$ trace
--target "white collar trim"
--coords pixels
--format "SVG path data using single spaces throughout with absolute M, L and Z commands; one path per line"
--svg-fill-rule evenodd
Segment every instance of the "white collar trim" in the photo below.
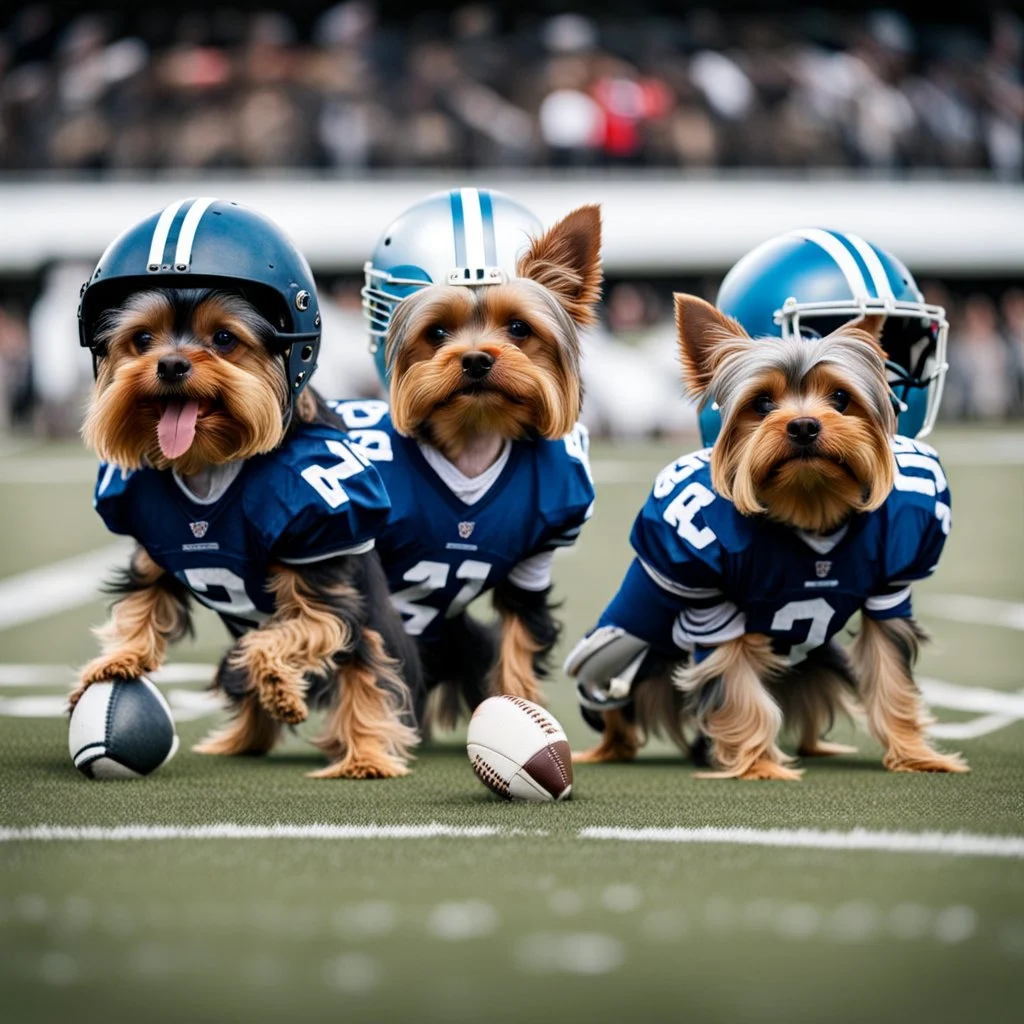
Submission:
M 479 476 L 469 478 L 435 448 L 426 444 L 417 442 L 424 458 L 441 480 L 455 496 L 468 505 L 474 504 L 482 498 L 498 479 L 508 461 L 511 451 L 511 441 L 506 439 L 497 460 Z

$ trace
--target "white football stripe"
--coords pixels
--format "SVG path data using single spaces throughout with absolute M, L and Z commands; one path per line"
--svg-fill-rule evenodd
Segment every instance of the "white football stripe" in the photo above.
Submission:
M 578 839 L 611 842 L 647 842 L 702 845 L 729 845 L 836 851 L 867 851 L 985 857 L 1018 860 L 1024 859 L 1024 836 L 934 832 L 878 831 L 858 828 L 848 831 L 805 829 L 762 829 L 734 827 L 660 828 L 585 827 L 577 832 Z M 0 842 L 54 842 L 296 839 L 325 840 L 458 838 L 465 839 L 536 837 L 549 838 L 551 832 L 481 825 L 457 826 L 434 822 L 418 825 L 344 825 L 319 823 L 302 825 L 275 824 L 266 826 L 223 823 L 193 826 L 129 825 L 108 827 L 35 825 L 21 828 L 0 827 Z
M 162 212 L 155 227 L 151 242 L 148 261 L 149 266 L 155 265 L 160 266 L 163 262 L 163 253 L 171 226 L 175 217 L 185 200 L 179 200 L 168 205 Z
M 849 240 L 866 264 L 873 283 L 879 297 L 894 299 L 895 296 L 884 268 L 874 249 L 863 239 L 856 235 L 849 233 L 845 233 L 845 237 Z
M 462 201 L 464 230 L 466 249 L 466 265 L 471 268 L 484 267 L 486 261 L 482 215 L 478 190 L 474 188 L 462 188 L 460 192 Z
M 216 201 L 216 197 L 202 197 L 195 200 L 185 216 L 178 239 L 174 261 L 175 266 L 182 265 L 188 266 L 191 262 L 194 239 L 201 219 L 209 206 Z
M 830 255 L 842 272 L 855 299 L 865 299 L 870 298 L 866 281 L 855 259 L 841 242 L 825 230 L 812 228 L 794 230 L 793 234 L 816 244 Z

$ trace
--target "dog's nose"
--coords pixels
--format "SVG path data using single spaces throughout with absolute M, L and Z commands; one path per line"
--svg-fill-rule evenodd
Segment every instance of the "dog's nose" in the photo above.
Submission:
M 800 417 L 792 420 L 787 424 L 787 433 L 792 442 L 798 446 L 803 447 L 812 445 L 818 437 L 820 432 L 820 421 L 812 417 Z
M 188 359 L 180 355 L 171 355 L 160 358 L 157 365 L 157 375 L 160 380 L 166 383 L 177 383 L 181 381 L 191 372 L 192 366 Z
M 478 380 L 487 375 L 494 363 L 494 359 L 488 352 L 477 350 L 472 350 L 465 353 L 462 357 L 462 368 L 465 375 L 474 380 Z

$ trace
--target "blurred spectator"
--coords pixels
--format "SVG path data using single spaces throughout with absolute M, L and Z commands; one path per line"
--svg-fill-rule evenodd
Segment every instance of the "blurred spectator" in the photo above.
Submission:
M 32 388 L 29 335 L 24 317 L 20 311 L 12 305 L 0 305 L 0 435 L 26 426 L 31 413 L 32 401 Z
M 1015 415 L 1024 415 L 1024 287 L 1011 287 L 1004 292 L 1001 301 L 1001 309 L 1006 337 L 1010 347 L 1010 360 L 1013 371 L 1013 384 L 1012 407 Z
M 634 3 L 628 24 L 610 13 L 515 14 L 492 2 L 472 2 L 412 19 L 384 18 L 371 0 L 347 0 L 316 12 L 309 28 L 284 10 L 167 10 L 159 18 L 126 8 L 58 18 L 57 4 L 33 3 L 10 18 L 0 39 L 0 167 L 23 172 L 44 169 L 157 171 L 166 168 L 312 168 L 572 166 L 608 165 L 829 167 L 845 165 L 895 171 L 927 168 L 984 171 L 1011 181 L 1024 177 L 1024 20 L 1009 5 L 962 24 L 919 21 L 892 9 L 872 8 L 845 17 L 819 8 L 782 8 L 772 14 L 694 8 L 667 15 Z
M 959 402 L 958 415 L 968 419 L 999 419 L 1009 415 L 1014 397 L 1011 356 L 1006 340 L 999 329 L 997 306 L 991 297 L 983 293 L 970 294 L 964 302 L 961 321 L 951 336 L 949 351 L 949 375 Z

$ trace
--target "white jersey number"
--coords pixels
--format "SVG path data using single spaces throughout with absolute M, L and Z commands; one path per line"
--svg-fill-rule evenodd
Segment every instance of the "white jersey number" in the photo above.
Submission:
M 836 611 L 823 597 L 789 602 L 776 612 L 771 627 L 773 631 L 787 632 L 793 628 L 797 622 L 808 621 L 809 625 L 806 640 L 802 643 L 793 645 L 789 655 L 791 664 L 796 664 L 804 660 L 809 652 L 824 644 L 828 636 L 828 628 Z
M 419 602 L 447 586 L 451 569 L 447 563 L 424 560 L 416 564 L 403 575 L 403 579 L 413 585 L 391 595 L 392 605 L 406 618 L 404 624 L 406 632 L 413 636 L 421 635 L 428 625 L 437 617 L 441 609 L 424 605 Z M 462 612 L 483 589 L 492 567 L 489 563 L 469 559 L 462 562 L 456 570 L 455 578 L 466 581 L 447 607 L 445 618 L 452 618 Z

